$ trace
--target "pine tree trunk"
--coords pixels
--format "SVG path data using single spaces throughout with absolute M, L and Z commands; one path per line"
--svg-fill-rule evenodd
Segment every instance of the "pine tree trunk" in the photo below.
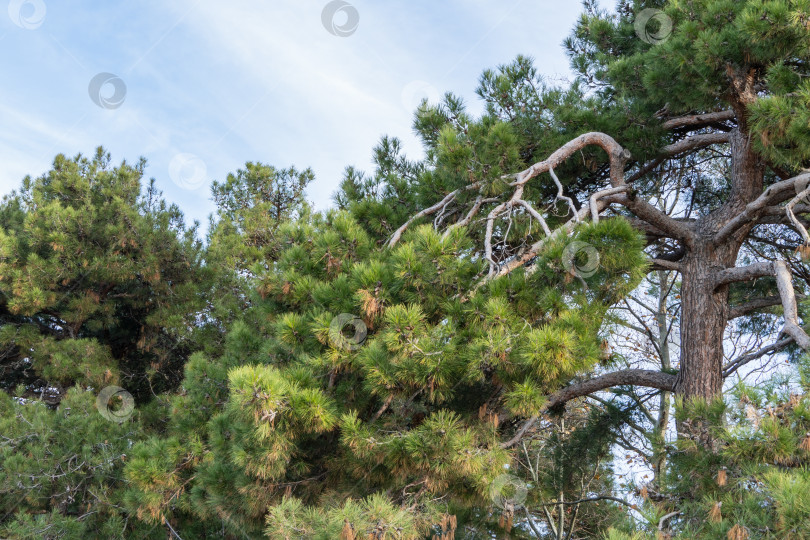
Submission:
M 688 399 L 698 398 L 709 400 L 719 395 L 722 389 L 723 338 L 728 314 L 728 287 L 724 286 L 715 290 L 714 286 L 713 271 L 719 266 L 710 250 L 700 250 L 704 253 L 693 252 L 688 255 L 683 266 L 681 297 L 681 336 L 680 369 L 675 389 L 676 395 Z
M 735 266 L 740 248 L 752 225 L 744 226 L 731 237 L 715 244 L 713 237 L 727 221 L 740 212 L 763 191 L 764 169 L 759 157 L 753 150 L 743 129 L 737 128 L 730 134 L 731 150 L 731 187 L 728 199 L 721 207 L 696 223 L 697 238 L 682 261 L 680 370 L 675 386 L 675 394 L 685 400 L 711 400 L 721 395 L 723 383 L 722 370 L 724 355 L 723 340 L 729 312 L 728 285 L 716 286 L 715 275 L 718 271 Z M 699 438 L 705 446 L 711 446 L 711 440 L 698 418 L 694 420 L 691 436 Z
M 696 224 L 697 239 L 683 260 L 681 300 L 681 347 L 680 370 L 675 389 L 676 394 L 686 399 L 694 398 L 711 399 L 718 396 L 722 392 L 723 338 L 729 311 L 727 285 L 715 287 L 714 273 L 734 266 L 743 240 L 751 230 L 751 225 L 745 226 L 723 242 L 715 245 L 712 238 L 729 219 L 743 210 L 747 204 L 761 194 L 763 187 L 764 169 L 759 157 L 753 150 L 743 128 L 738 127 L 730 133 L 731 153 L 731 186 L 727 201 L 713 213 L 699 220 Z

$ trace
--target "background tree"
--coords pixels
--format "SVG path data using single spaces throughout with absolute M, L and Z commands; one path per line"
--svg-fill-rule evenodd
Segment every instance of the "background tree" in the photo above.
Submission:
M 278 257 L 281 249 L 278 231 L 282 224 L 312 212 L 305 195 L 306 187 L 315 179 L 311 169 L 299 171 L 294 168 L 280 169 L 265 164 L 248 162 L 243 169 L 231 174 L 222 182 L 214 181 L 211 187 L 213 200 L 217 209 L 210 217 L 205 252 L 205 265 L 212 277 L 206 296 L 208 302 L 204 311 L 206 324 L 200 328 L 198 347 L 211 355 L 222 355 L 225 335 L 235 321 L 241 318 L 252 300 L 253 280 L 257 274 L 266 271 Z
M 186 228 L 180 211 L 163 200 L 153 184 L 141 185 L 145 161 L 111 167 L 109 155 L 100 148 L 92 158 L 56 156 L 52 170 L 38 179 L 26 178 L 20 191 L 5 198 L 0 208 L 0 343 L 3 351 L 0 404 L 0 536 L 8 538 L 81 538 L 96 534 L 108 538 L 154 535 L 156 530 L 123 511 L 123 467 L 133 443 L 146 435 L 163 431 L 166 413 L 154 395 L 178 388 L 184 365 L 199 336 L 198 314 L 205 306 L 204 290 L 209 273 L 202 265 L 202 247 L 194 227 Z M 124 400 L 103 401 L 100 392 L 111 385 L 123 385 L 140 403 L 136 413 L 127 391 L 122 393 Z
M 217 207 L 216 215 L 212 216 L 209 228 L 208 259 L 243 272 L 251 271 L 257 263 L 266 268 L 268 263 L 276 258 L 279 247 L 275 238 L 278 228 L 285 222 L 296 218 L 309 210 L 309 205 L 305 197 L 305 189 L 315 178 L 310 168 L 299 172 L 293 167 L 280 170 L 268 165 L 250 162 L 233 174 L 229 174 L 224 182 L 213 182 L 212 189 L 213 200 Z
M 140 401 L 147 401 L 153 394 L 176 387 L 189 351 L 195 311 L 205 306 L 197 284 L 207 279 L 201 264 L 202 247 L 193 228 L 185 228 L 180 210 L 164 201 L 152 182 L 142 191 L 143 162 L 110 167 L 110 157 L 100 148 L 92 158 L 56 156 L 52 170 L 38 179 L 25 178 L 21 191 L 6 198 L 2 206 L 3 221 L 0 237 L 0 341 L 4 350 L 2 385 L 9 391 L 19 384 L 26 385 L 26 395 L 46 391 L 48 401 L 58 402 L 66 388 L 76 384 L 98 388 L 114 383 L 124 385 Z
M 781 248 L 759 249 L 751 243 L 757 226 L 777 226 L 784 241 L 799 244 L 803 229 L 794 212 L 806 175 L 797 174 L 806 158 L 801 142 L 781 149 L 778 165 L 758 126 L 793 122 L 790 115 L 775 116 L 768 103 L 800 104 L 808 41 L 801 5 L 705 1 L 697 4 L 620 3 L 616 15 L 603 14 L 590 4 L 567 45 L 580 78 L 568 89 L 544 85 L 526 57 L 483 75 L 478 92 L 489 104 L 482 118 L 472 119 L 459 99 L 449 94 L 439 105 L 422 105 L 414 122 L 428 156 L 420 166 L 407 163 L 392 140 L 384 139 L 377 151 L 378 174 L 370 181 L 350 169 L 337 202 L 365 219 L 338 213 L 290 227 L 283 254 L 258 282 L 264 324 L 234 330 L 234 352 L 217 359 L 199 359 L 198 373 L 220 372 L 220 405 L 199 418 L 200 439 L 209 441 L 200 461 L 218 465 L 189 482 L 189 505 L 198 516 L 215 515 L 235 531 L 256 529 L 258 516 L 269 515 L 267 534 L 318 534 L 313 522 L 348 536 L 396 530 L 396 506 L 420 511 L 416 531 L 468 504 L 487 505 L 486 488 L 510 449 L 530 434 L 541 413 L 610 387 L 645 386 L 693 399 L 717 397 L 725 377 L 762 354 L 743 355 L 724 364 L 723 345 L 736 284 L 768 277 L 748 291 L 766 292 L 733 307 L 741 316 L 783 304 L 786 338 L 768 351 L 808 339 L 800 327 L 788 268 L 801 279 L 801 265 Z M 623 359 L 604 353 L 602 333 L 609 309 L 622 301 L 648 271 L 678 274 L 680 342 L 678 366 L 612 371 Z M 273 366 L 266 379 L 256 378 L 252 394 L 272 401 L 237 432 L 222 431 L 232 401 L 244 392 L 232 381 L 242 363 Z M 268 441 L 266 424 L 285 414 L 287 427 L 312 412 L 271 381 L 277 376 L 311 390 L 320 414 L 300 440 L 286 427 Z M 337 502 L 384 490 L 396 505 L 368 514 L 327 511 Z M 660 8 L 675 28 L 666 41 L 650 39 L 659 29 L 638 30 L 637 16 L 647 7 Z M 360 320 L 368 335 L 362 347 L 345 350 L 328 337 L 334 320 L 341 331 L 349 320 L 353 336 Z M 144 498 L 179 470 L 175 462 L 139 489 Z M 154 511 L 155 520 L 174 515 L 183 505 L 166 499 Z M 709 426 L 696 422 L 692 437 L 715 446 Z M 397 213 L 400 200 L 418 207 L 409 218 Z M 242 502 L 223 496 L 237 491 L 254 495 Z M 778 85 L 771 76 L 777 69 L 792 86 Z M 771 13 L 780 13 L 779 25 L 761 24 Z M 376 248 L 393 223 L 397 224 L 382 250 Z M 186 373 L 190 385 L 206 379 L 196 373 Z

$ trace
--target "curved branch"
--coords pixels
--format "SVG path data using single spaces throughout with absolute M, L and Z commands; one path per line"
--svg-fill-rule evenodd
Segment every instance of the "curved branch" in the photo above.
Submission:
M 800 201 L 804 200 L 806 201 L 808 196 L 810 196 L 810 188 L 805 188 L 792 199 L 788 203 L 785 208 L 786 214 L 796 230 L 798 230 L 806 246 L 810 245 L 810 235 L 805 227 L 796 216 L 794 212 L 794 208 Z
M 773 263 L 774 271 L 784 310 L 784 315 L 785 323 L 782 332 L 790 336 L 805 351 L 810 350 L 810 338 L 799 324 L 797 303 L 795 293 L 792 284 L 792 277 L 787 265 L 784 261 L 777 261 Z
M 571 385 L 556 392 L 549 397 L 544 405 L 545 409 L 553 408 L 579 397 L 612 387 L 628 385 L 649 387 L 668 391 L 672 391 L 674 387 L 676 376 L 662 371 L 635 369 L 628 369 L 610 373 L 580 382 Z
M 675 375 L 659 371 L 636 369 L 629 369 L 610 373 L 570 385 L 550 395 L 541 408 L 541 413 L 579 397 L 585 396 L 611 387 L 629 385 L 649 387 L 667 391 L 673 391 L 676 379 Z M 501 448 L 508 448 L 520 441 L 525 434 L 539 420 L 539 415 L 535 415 L 526 422 L 510 440 L 501 444 Z
M 557 186 L 558 192 L 555 198 L 555 202 L 558 200 L 563 200 L 567 202 L 569 206 L 569 208 L 575 219 L 578 217 L 577 209 L 572 198 L 568 197 L 564 195 L 564 189 L 562 184 L 556 175 L 554 171 L 553 167 L 549 168 L 549 172 L 556 186 Z
M 610 136 L 604 133 L 596 132 L 588 132 L 570 141 L 551 154 L 546 160 L 537 163 L 516 175 L 516 181 L 509 185 L 516 186 L 523 186 L 531 179 L 559 165 L 574 153 L 588 146 L 599 146 L 607 153 L 611 164 L 610 176 L 612 185 L 616 187 L 624 184 L 623 169 L 626 162 L 630 157 L 629 153 Z

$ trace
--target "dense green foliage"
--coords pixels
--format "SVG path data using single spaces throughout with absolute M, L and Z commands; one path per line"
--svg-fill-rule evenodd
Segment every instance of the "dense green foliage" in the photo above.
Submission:
M 199 287 L 204 284 L 207 272 L 202 266 L 202 248 L 193 228 L 186 228 L 179 210 L 163 201 L 152 183 L 142 190 L 141 179 L 144 163 L 110 168 L 109 157 L 100 150 L 93 159 L 56 157 L 52 171 L 38 179 L 25 178 L 21 191 L 6 198 L 2 205 L 3 227 L 0 231 L 0 279 L 2 283 L 0 345 L 4 350 L 2 386 L 9 390 L 22 383 L 31 391 L 45 384 L 65 389 L 76 383 L 98 387 L 114 383 L 123 384 L 143 402 L 155 394 L 176 388 L 190 344 L 195 313 L 204 307 Z

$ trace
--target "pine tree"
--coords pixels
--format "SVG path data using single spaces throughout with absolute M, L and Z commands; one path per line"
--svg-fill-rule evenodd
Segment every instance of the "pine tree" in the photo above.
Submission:
M 123 469 L 134 442 L 158 431 L 168 413 L 153 394 L 177 388 L 189 352 L 195 348 L 197 312 L 205 307 L 204 286 L 209 272 L 202 267 L 202 247 L 193 228 L 185 228 L 181 211 L 163 201 L 153 182 L 141 185 L 145 161 L 111 167 L 109 155 L 101 149 L 92 158 L 56 156 L 52 170 L 38 179 L 26 178 L 20 191 L 5 198 L 0 208 L 0 346 L 3 350 L 0 404 L 0 472 L 0 536 L 10 538 L 81 538 L 96 534 L 106 538 L 154 536 L 156 528 L 123 513 Z
M 0 344 L 5 349 L 3 385 L 9 391 L 19 384 L 26 385 L 26 398 L 45 389 L 45 399 L 57 404 L 65 390 L 75 384 L 98 389 L 111 384 L 123 385 L 142 402 L 158 391 L 176 388 L 189 350 L 194 313 L 205 305 L 197 287 L 206 277 L 201 265 L 202 247 L 193 228 L 185 228 L 179 208 L 166 204 L 152 182 L 142 191 L 143 162 L 110 167 L 110 157 L 100 148 L 93 158 L 56 156 L 52 170 L 38 179 L 25 178 L 21 191 L 4 198 L 0 236 Z

